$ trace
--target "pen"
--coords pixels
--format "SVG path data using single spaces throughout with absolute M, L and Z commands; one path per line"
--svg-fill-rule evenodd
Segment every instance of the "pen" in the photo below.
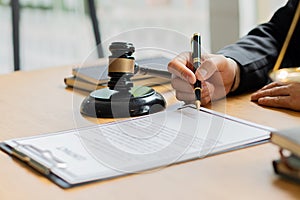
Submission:
M 192 45 L 192 56 L 193 68 L 194 74 L 198 68 L 201 64 L 201 37 L 199 33 L 194 33 L 191 43 Z M 198 80 L 196 80 L 196 82 L 194 85 L 194 90 L 196 99 L 195 104 L 198 111 L 200 109 L 201 101 L 201 90 L 202 90 L 201 86 L 201 82 Z

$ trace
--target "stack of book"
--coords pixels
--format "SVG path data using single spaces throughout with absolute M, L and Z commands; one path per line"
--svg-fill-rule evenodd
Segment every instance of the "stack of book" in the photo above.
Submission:
M 300 183 L 300 128 L 296 129 L 292 129 L 283 131 L 275 132 L 271 134 L 271 142 L 279 146 L 280 148 L 279 155 L 280 153 L 280 159 L 273 161 L 273 165 L 275 172 L 276 173 L 284 177 L 297 182 Z
M 64 78 L 64 81 L 67 87 L 70 87 L 78 89 L 87 91 L 91 91 L 102 88 L 107 86 L 107 83 L 109 79 L 108 75 L 108 67 L 107 62 L 102 62 L 95 65 L 90 66 L 78 67 L 72 69 L 72 75 Z M 156 75 L 152 75 L 148 73 L 141 73 L 134 75 L 131 79 L 135 85 L 152 86 L 170 83 L 170 79 L 171 75 L 167 71 L 167 66 L 170 59 L 163 57 L 155 57 L 151 58 L 148 58 L 135 61 L 141 66 L 141 68 L 149 70 L 153 70 L 161 72 L 162 76 Z

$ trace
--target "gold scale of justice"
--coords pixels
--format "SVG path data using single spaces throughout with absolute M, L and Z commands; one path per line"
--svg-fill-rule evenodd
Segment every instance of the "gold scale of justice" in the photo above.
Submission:
M 289 68 L 285 68 L 279 69 L 287 49 L 291 38 L 293 34 L 299 19 L 300 15 L 300 2 L 299 0 L 297 8 L 290 27 L 281 50 L 275 64 L 273 69 L 269 74 L 270 78 L 274 81 L 287 82 L 300 82 L 300 65 L 299 67 Z

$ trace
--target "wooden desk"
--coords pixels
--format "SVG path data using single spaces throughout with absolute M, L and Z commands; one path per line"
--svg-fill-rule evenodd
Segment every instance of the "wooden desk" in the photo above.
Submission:
M 0 200 L 31 199 L 67 200 L 72 199 L 131 199 L 223 199 L 300 199 L 300 186 L 281 179 L 274 174 L 271 164 L 271 160 L 278 158 L 277 147 L 271 144 L 261 145 L 169 167 L 157 171 L 123 177 L 107 181 L 98 182 L 70 189 L 64 190 L 25 166 L 15 161 L 4 153 L 0 153 Z M 0 76 L 0 111 L 1 115 L 0 130 L 0 141 L 14 138 L 64 130 L 86 125 L 90 123 L 79 115 L 78 103 L 83 99 L 85 94 L 74 93 L 64 87 L 63 78 L 71 73 L 71 67 L 62 67 L 28 72 L 17 72 L 7 75 Z M 233 98 L 227 98 L 226 109 L 227 114 L 264 125 L 282 128 L 300 125 L 300 113 L 286 110 L 263 108 L 248 100 L 251 98 L 247 94 Z

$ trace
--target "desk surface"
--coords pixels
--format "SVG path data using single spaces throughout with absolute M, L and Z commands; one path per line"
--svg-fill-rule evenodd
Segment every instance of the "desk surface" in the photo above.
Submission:
M 7 155 L 0 151 L 0 200 L 31 199 L 90 199 L 196 199 L 300 199 L 300 186 L 281 179 L 274 174 L 271 164 L 272 160 L 278 157 L 278 148 L 270 143 L 248 148 L 169 167 L 151 172 L 117 178 L 112 180 L 93 183 L 70 189 L 64 190 L 25 166 L 17 162 Z M 92 122 L 80 116 L 78 106 L 87 93 L 74 92 L 69 89 L 65 89 L 63 78 L 71 73 L 71 67 L 60 67 L 27 72 L 17 72 L 7 75 L 0 76 L 0 111 L 2 115 L 0 125 L 0 141 L 18 137 L 28 136 L 74 128 L 91 124 Z M 300 125 L 300 113 L 281 109 L 263 108 L 250 101 L 249 93 L 236 97 L 226 98 L 226 113 L 233 116 L 278 129 Z M 109 120 L 100 120 L 101 124 Z M 166 94 L 170 98 L 170 93 Z M 212 106 L 213 109 L 218 107 Z

